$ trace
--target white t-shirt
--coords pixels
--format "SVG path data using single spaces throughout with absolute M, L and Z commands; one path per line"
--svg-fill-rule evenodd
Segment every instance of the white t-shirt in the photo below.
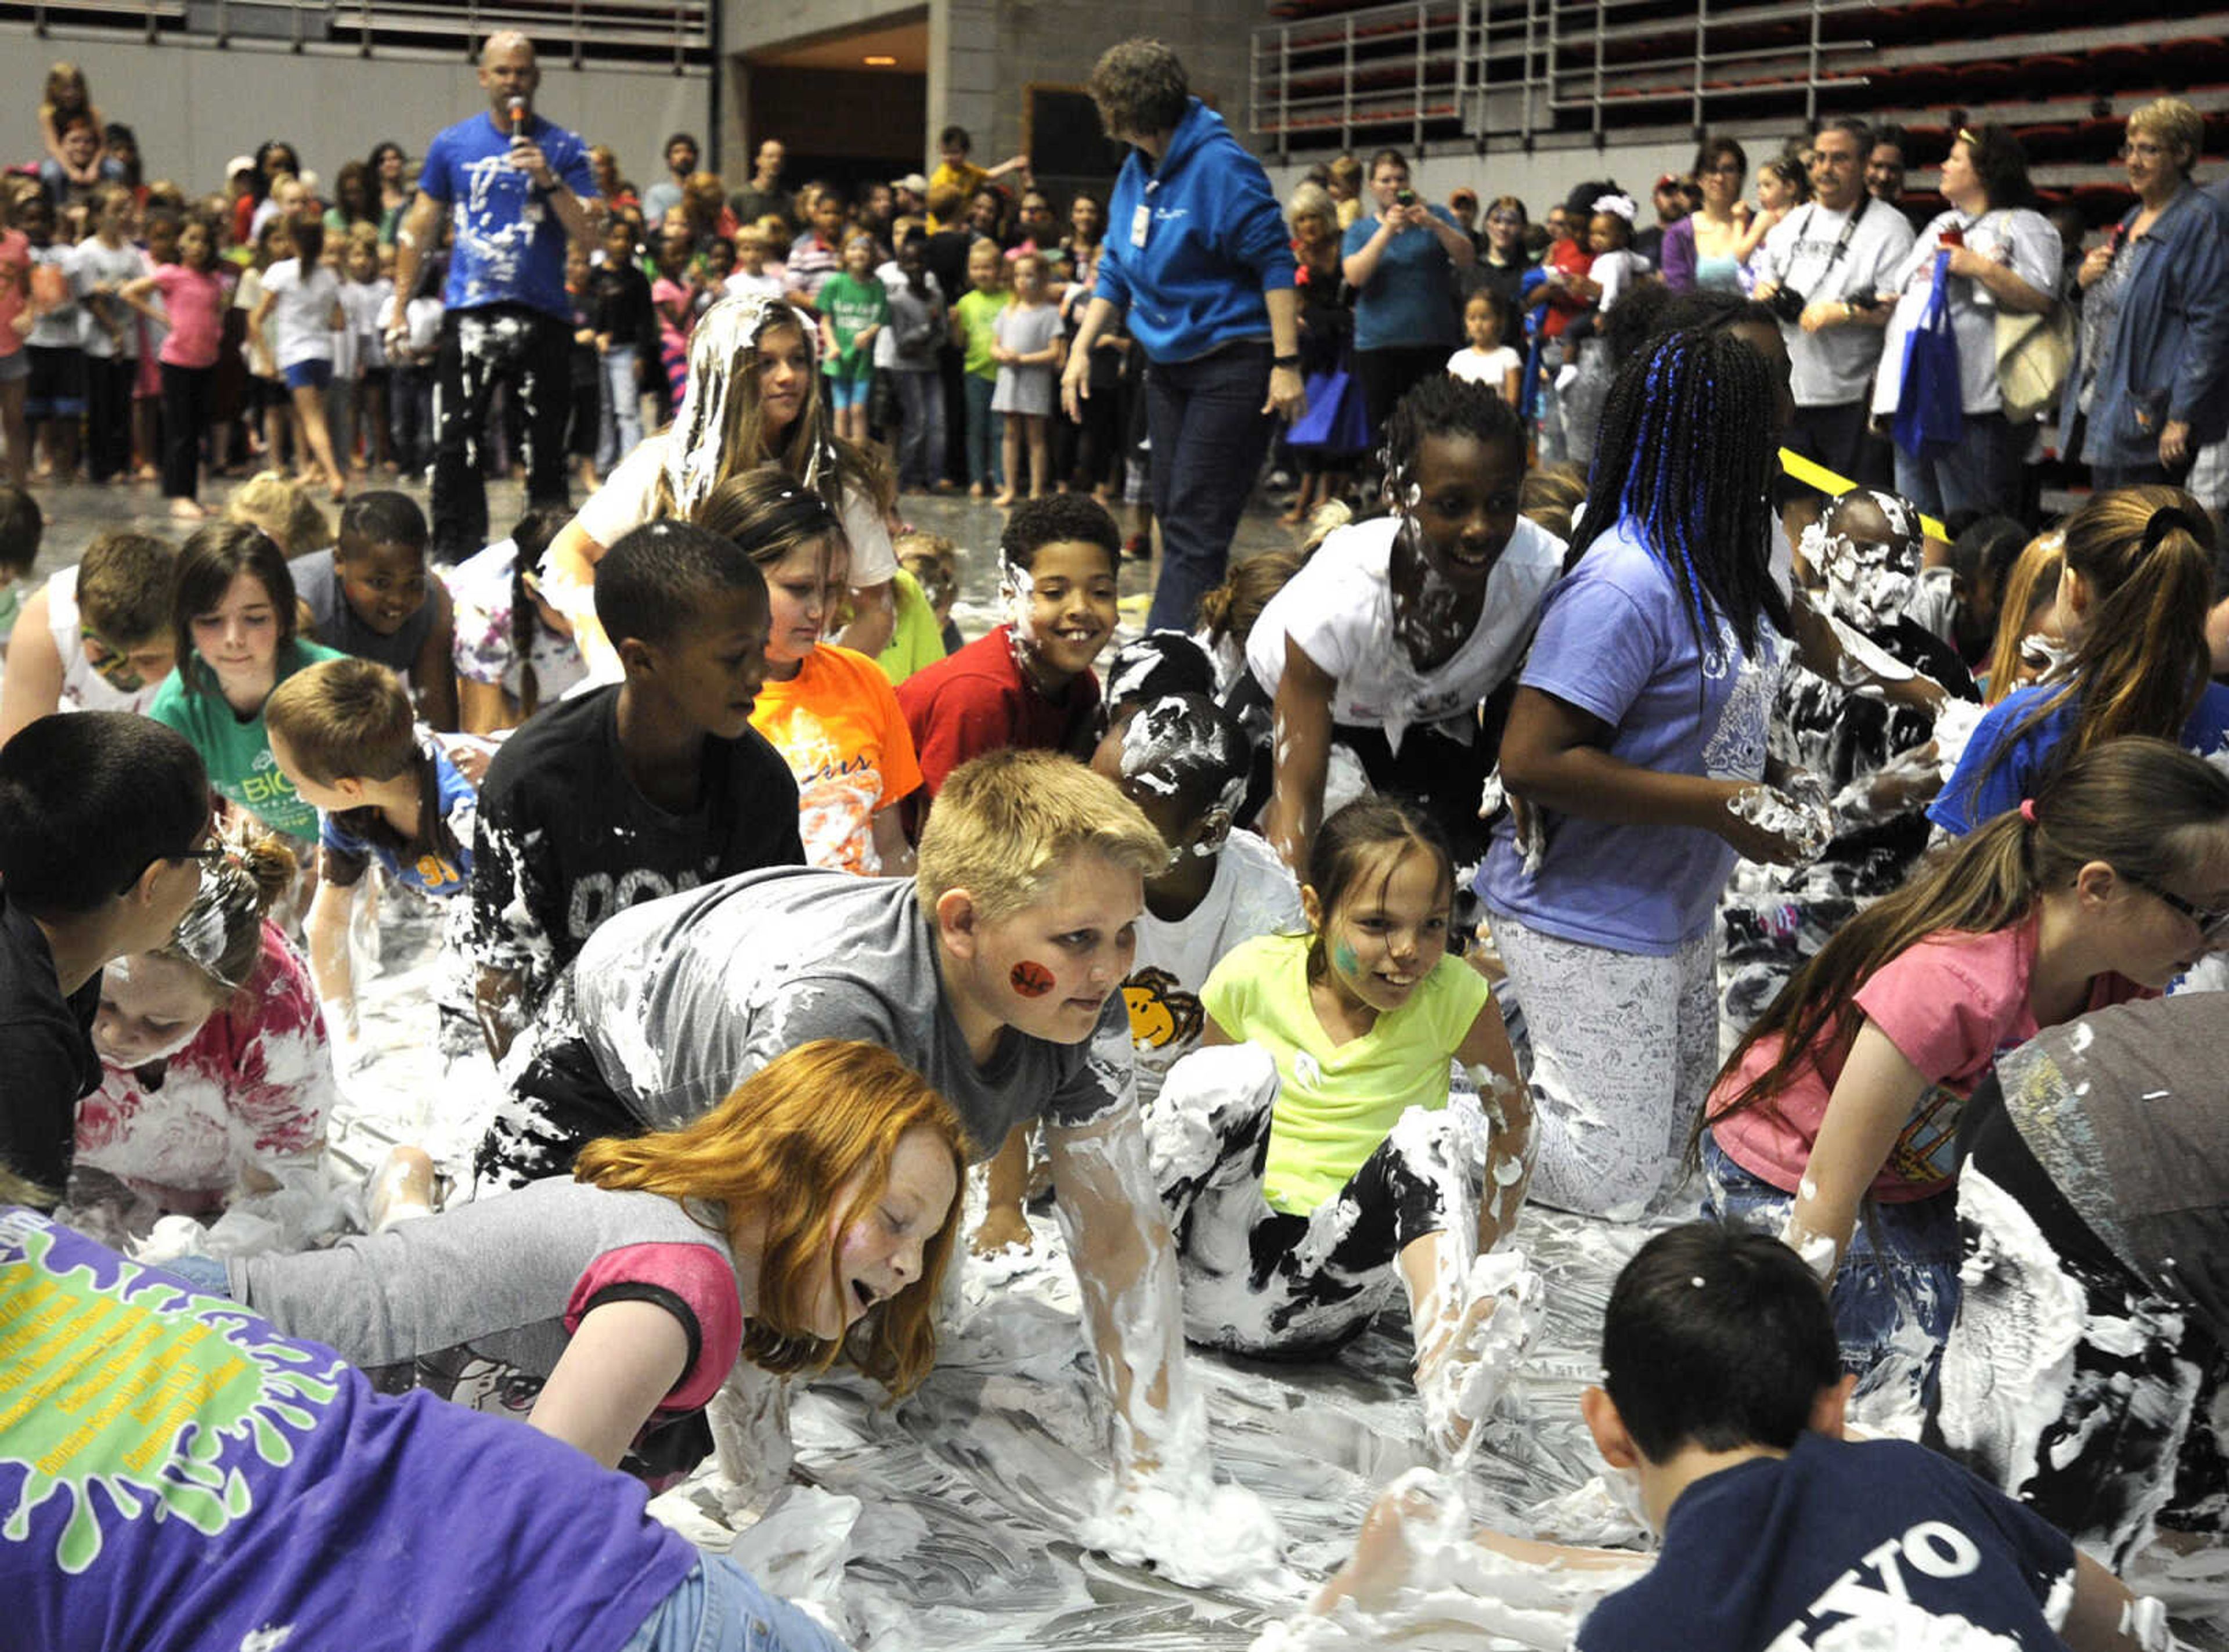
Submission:
M 1648 259 L 1629 248 L 1595 255 L 1587 276 L 1600 286 L 1596 310 L 1607 315 L 1627 286 L 1650 269 Z
M 30 260 L 35 266 L 52 266 L 61 270 L 67 280 L 72 300 L 48 311 L 34 324 L 24 342 L 30 346 L 61 349 L 82 347 L 86 331 L 95 326 L 81 298 L 92 287 L 79 248 L 63 244 L 30 248 Z
M 1234 830 L 1219 854 L 1213 884 L 1198 908 L 1179 921 L 1164 921 L 1147 910 L 1137 919 L 1135 962 L 1122 988 L 1129 1015 L 1140 1103 L 1151 1104 L 1173 1063 L 1198 1048 L 1204 1024 L 1199 994 L 1212 970 L 1226 954 L 1244 941 L 1269 933 L 1298 933 L 1305 927 L 1298 887 L 1290 871 L 1266 841 L 1250 832 Z
M 354 341 L 357 363 L 363 369 L 377 370 L 388 367 L 382 318 L 393 292 L 393 281 L 382 276 L 370 282 L 344 281 L 339 289 L 346 331 Z
M 1515 669 L 1533 632 L 1543 600 L 1562 571 L 1564 542 L 1521 517 L 1491 575 L 1476 628 L 1446 662 L 1430 672 L 1418 672 L 1395 638 L 1389 559 L 1401 519 L 1387 517 L 1341 528 L 1328 537 L 1307 564 L 1269 602 L 1253 627 L 1247 646 L 1248 667 L 1273 699 L 1284 670 L 1288 637 L 1336 682 L 1331 707 L 1334 723 L 1380 728 L 1395 751 L 1408 728 L 1465 717 Z
M 93 710 L 144 713 L 153 700 L 164 678 L 147 681 L 139 690 L 127 695 L 110 685 L 87 661 L 80 630 L 81 612 L 74 593 L 78 568 L 74 565 L 55 571 L 46 582 L 48 607 L 48 627 L 61 665 L 62 678 L 57 709 L 63 711 Z
M 761 273 L 754 274 L 737 268 L 725 279 L 724 290 L 729 295 L 756 295 L 780 299 L 787 290 L 778 275 L 768 273 L 762 265 Z
M 104 286 L 117 285 L 147 274 L 148 266 L 144 254 L 129 241 L 109 248 L 95 235 L 79 243 L 74 251 L 81 290 L 89 293 Z M 120 345 L 112 343 L 109 331 L 88 312 L 84 330 L 85 354 L 95 359 L 138 359 L 138 315 L 112 293 L 105 300 L 111 314 L 122 321 L 123 333 Z
M 1502 345 L 1483 351 L 1469 346 L 1455 353 L 1449 360 L 1446 371 L 1459 379 L 1484 385 L 1498 393 L 1503 390 L 1508 372 L 1522 370 L 1522 357 L 1512 347 Z
M 1830 212 L 1815 203 L 1794 210 L 1768 234 L 1753 266 L 1759 280 L 1770 280 L 1814 302 L 1868 299 L 1894 286 L 1896 271 L 1913 246 L 1914 232 L 1904 214 L 1868 196 L 1855 210 L 1862 213 L 1847 248 L 1839 258 L 1833 253 L 1851 212 Z M 1829 407 L 1860 401 L 1881 355 L 1884 336 L 1879 329 L 1859 321 L 1806 334 L 1799 325 L 1783 320 L 1781 327 L 1790 354 L 1793 397 L 1799 407 Z
M 1983 256 L 2007 266 L 2023 280 L 2048 296 L 2057 293 L 2063 253 L 2060 237 L 2047 220 L 2031 209 L 1994 211 L 1971 221 L 1953 208 L 1928 222 L 1887 285 L 1901 294 L 1887 329 L 1875 388 L 1873 412 L 1893 414 L 1899 400 L 1906 337 L 1920 321 L 1932 292 L 1934 267 L 1943 234 L 1955 225 L 1961 230 L 1966 246 Z M 1995 337 L 1998 302 L 1986 286 L 1972 278 L 1951 276 L 1947 283 L 1950 318 L 1959 351 L 1962 411 L 1971 415 L 2000 410 L 2002 404 Z
M 332 272 L 320 264 L 305 276 L 299 258 L 275 262 L 263 273 L 264 293 L 276 296 L 268 315 L 270 344 L 277 367 L 282 369 L 312 361 L 330 361 L 334 357 L 331 316 L 339 297 L 339 282 Z
M 646 438 L 608 476 L 601 488 L 581 506 L 575 521 L 596 543 L 607 549 L 630 530 L 652 518 L 658 480 L 665 465 L 671 434 L 664 433 Z M 895 575 L 897 566 L 888 529 L 871 498 L 853 486 L 845 486 L 838 516 L 851 548 L 850 582 L 856 588 L 886 583 Z

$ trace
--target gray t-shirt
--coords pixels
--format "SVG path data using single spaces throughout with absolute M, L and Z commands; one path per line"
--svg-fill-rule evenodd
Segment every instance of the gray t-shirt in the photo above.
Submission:
M 1866 299 L 1894 286 L 1897 270 L 1914 245 L 1914 230 L 1901 212 L 1868 198 L 1854 209 L 1862 213 L 1846 250 L 1836 257 L 1834 249 L 1850 217 L 1849 212 L 1830 212 L 1815 203 L 1793 211 L 1769 233 L 1757 259 L 1757 273 L 1815 301 Z M 1881 329 L 1860 322 L 1834 326 L 1808 335 L 1793 323 L 1780 324 L 1790 354 L 1793 397 L 1799 407 L 1833 407 L 1861 400 L 1881 355 L 1884 337 Z
M 309 608 L 316 627 L 315 640 L 341 652 L 383 665 L 404 678 L 406 683 L 439 614 L 429 580 L 427 599 L 393 635 L 382 634 L 363 622 L 347 601 L 334 566 L 334 550 L 331 547 L 290 560 L 288 567 L 298 595 Z
M 980 1159 L 995 1154 L 1015 1124 L 1040 1117 L 1055 1125 L 1084 1125 L 1135 1102 L 1127 1013 L 1121 993 L 1110 996 L 1092 1039 L 1080 1045 L 1057 1045 L 1009 1029 L 990 1063 L 979 1068 L 944 998 L 934 935 L 910 880 L 868 878 L 806 867 L 747 873 L 640 904 L 610 918 L 589 938 L 562 980 L 548 1015 L 550 1036 L 579 1036 L 613 1093 L 646 1128 L 671 1128 L 704 1114 L 753 1073 L 790 1048 L 821 1038 L 873 1043 L 895 1052 L 954 1105 Z
M 331 1346 L 354 1365 L 374 1369 L 428 1361 L 452 1380 L 477 1366 L 476 1390 L 495 1409 L 497 1387 L 524 1398 L 512 1378 L 546 1379 L 565 1350 L 572 1322 L 606 1299 L 650 1299 L 673 1314 L 690 1334 L 691 1362 L 662 1409 L 684 1410 L 703 1405 L 739 1356 L 744 1320 L 733 1257 L 723 1234 L 697 1221 L 682 1204 L 660 1193 L 613 1190 L 554 1178 L 316 1251 L 235 1258 L 228 1263 L 231 1294 L 288 1334 Z M 488 1381 L 489 1368 L 504 1372 L 505 1382 Z

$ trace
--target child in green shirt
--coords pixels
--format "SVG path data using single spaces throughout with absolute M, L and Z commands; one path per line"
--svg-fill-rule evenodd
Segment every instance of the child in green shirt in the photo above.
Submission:
M 989 488 L 1005 485 L 996 438 L 999 426 L 992 409 L 999 367 L 994 358 L 996 318 L 1010 300 L 1004 287 L 1005 262 L 995 242 L 983 238 L 969 247 L 967 269 L 972 288 L 954 305 L 950 318 L 952 336 L 962 347 L 967 441 L 971 497 L 983 498 Z
M 837 418 L 837 434 L 845 440 L 863 446 L 869 441 L 868 402 L 874 371 L 873 343 L 890 317 L 887 292 L 873 272 L 875 244 L 868 235 L 856 233 L 844 244 L 842 268 L 825 278 L 814 300 L 820 315 L 822 369 Z
M 275 541 L 251 524 L 217 521 L 196 530 L 179 554 L 173 613 L 178 666 L 160 687 L 146 714 L 183 735 L 201 755 L 214 789 L 271 828 L 306 845 L 319 833 L 317 809 L 303 800 L 272 756 L 264 717 L 265 704 L 279 683 L 310 665 L 345 656 L 297 635 L 298 601 L 287 562 Z

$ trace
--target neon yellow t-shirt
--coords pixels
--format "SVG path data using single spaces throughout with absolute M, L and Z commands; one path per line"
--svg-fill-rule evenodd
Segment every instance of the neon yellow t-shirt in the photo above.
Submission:
M 986 379 L 995 379 L 999 369 L 991 356 L 996 342 L 995 325 L 998 315 L 1012 300 L 1011 293 L 972 289 L 961 296 L 955 305 L 963 335 L 963 371 Z
M 1281 1081 L 1264 1172 L 1263 1194 L 1272 1209 L 1303 1216 L 1338 1193 L 1411 1105 L 1436 1110 L 1447 1105 L 1450 1060 L 1493 994 L 1484 979 L 1454 955 L 1443 957 L 1404 1006 L 1380 1016 L 1368 1034 L 1334 1045 L 1310 1002 L 1307 971 L 1307 936 L 1274 935 L 1256 938 L 1230 951 L 1212 971 L 1200 997 L 1208 1013 L 1230 1038 L 1260 1045 L 1273 1056 Z
M 946 657 L 942 632 L 931 603 L 913 575 L 901 567 L 891 580 L 896 619 L 890 644 L 877 656 L 877 662 L 894 686 L 922 668 Z

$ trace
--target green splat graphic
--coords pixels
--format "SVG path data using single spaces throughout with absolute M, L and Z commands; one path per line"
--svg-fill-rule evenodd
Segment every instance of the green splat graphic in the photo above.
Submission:
M 55 1236 L 42 1225 L 12 1221 L 0 1225 L 0 1261 L 13 1249 L 37 1265 L 0 1272 L 0 1351 L 10 1379 L 0 1398 L 0 1467 L 26 1471 L 15 1505 L 0 1525 L 0 1540 L 25 1541 L 32 1517 L 50 1498 L 67 1497 L 72 1507 L 55 1555 L 64 1573 L 80 1574 L 100 1558 L 106 1526 L 116 1520 L 175 1518 L 210 1536 L 248 1514 L 252 1495 L 240 1471 L 220 1465 L 228 1446 L 243 1444 L 273 1467 L 292 1462 L 294 1446 L 282 1428 L 307 1429 L 337 1392 L 307 1351 L 276 1340 L 236 1304 L 195 1294 L 125 1263 L 106 1286 L 86 1267 L 47 1270 Z

